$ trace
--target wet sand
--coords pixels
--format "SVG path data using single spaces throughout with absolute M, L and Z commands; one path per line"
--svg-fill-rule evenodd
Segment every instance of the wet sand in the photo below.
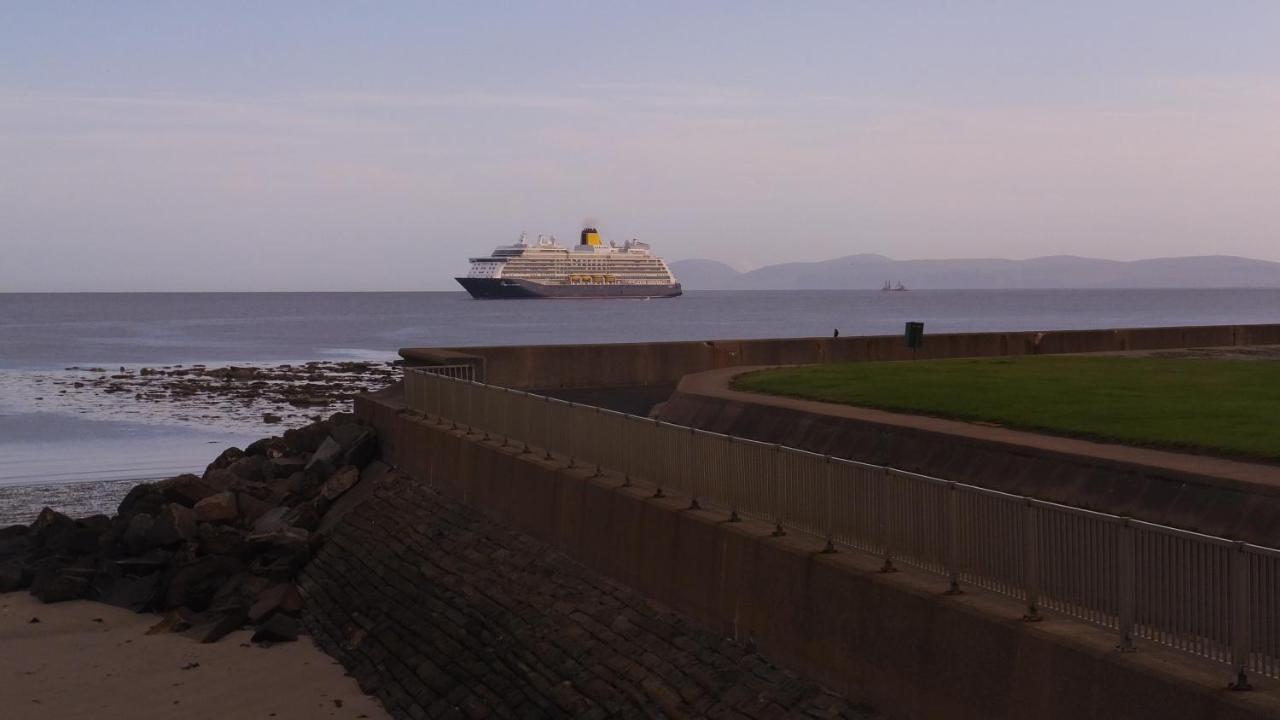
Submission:
M 249 631 L 235 632 L 216 644 L 202 645 L 180 635 L 145 635 L 146 630 L 159 620 L 155 615 L 135 613 L 85 600 L 44 606 L 24 592 L 0 594 L 0 716 L 6 720 L 95 718 L 170 719 L 274 718 L 278 720 L 321 718 L 390 718 L 374 698 L 366 697 L 338 663 L 318 649 L 308 637 L 262 649 L 249 643 Z

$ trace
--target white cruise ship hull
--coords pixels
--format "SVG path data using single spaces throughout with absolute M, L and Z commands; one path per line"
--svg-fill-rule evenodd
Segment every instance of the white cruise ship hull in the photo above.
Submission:
M 682 294 L 681 283 L 659 284 L 550 284 L 512 278 L 491 278 L 457 277 L 458 283 L 476 299 L 553 299 L 660 298 L 675 297 Z

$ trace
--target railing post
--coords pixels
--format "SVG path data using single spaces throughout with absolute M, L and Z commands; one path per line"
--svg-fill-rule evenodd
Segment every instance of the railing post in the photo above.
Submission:
M 1040 589 L 1040 576 L 1038 514 L 1034 505 L 1029 498 L 1024 500 L 1024 514 L 1022 526 L 1023 538 L 1024 581 L 1026 597 L 1026 610 L 1021 619 L 1028 622 L 1040 622 L 1043 618 L 1038 609 Z
M 552 460 L 553 456 L 551 448 L 552 444 L 551 404 L 549 395 L 543 396 L 544 414 L 544 434 L 545 440 L 544 444 L 545 460 Z
M 1122 519 L 1119 524 L 1118 534 L 1117 559 L 1118 576 L 1117 581 L 1119 606 L 1118 627 L 1120 638 L 1116 649 L 1122 652 L 1132 652 L 1136 650 L 1135 637 L 1137 581 L 1136 550 L 1136 531 L 1127 519 Z
M 1247 674 L 1251 652 L 1250 639 L 1250 592 L 1248 555 L 1245 550 L 1245 543 L 1239 542 L 1230 554 L 1229 569 L 1229 588 L 1232 664 L 1236 675 L 1229 687 L 1237 691 L 1253 690 Z
M 960 586 L 960 550 L 959 507 L 957 486 L 955 482 L 948 482 L 944 507 L 946 540 L 945 561 L 949 583 L 946 595 L 957 595 L 962 593 Z
M 733 436 L 726 436 L 726 455 L 723 469 L 728 479 L 726 487 L 729 496 L 730 512 L 728 522 L 741 522 L 738 510 L 741 493 L 737 489 L 746 485 L 745 478 L 734 477 L 734 471 L 740 466 L 744 466 L 740 469 L 746 470 L 744 463 L 735 463 L 735 449 L 733 443 Z
M 531 453 L 530 438 L 531 437 L 530 418 L 533 397 L 530 393 L 522 392 L 521 397 L 518 403 L 521 409 L 521 416 L 523 429 L 522 448 L 520 454 L 522 455 Z
M 598 447 L 595 450 L 596 458 L 595 469 L 592 477 L 600 477 L 603 473 L 600 458 L 604 451 Z M 599 429 L 601 427 L 600 422 L 600 418 L 602 414 L 602 409 L 598 406 L 596 406 L 596 414 L 595 429 Z
M 656 486 L 653 498 L 664 498 L 663 486 L 664 472 L 660 471 L 654 474 L 657 476 L 652 479 Z M 659 418 L 654 418 L 654 431 L 655 437 L 662 437 L 660 422 Z M 661 447 L 657 452 L 664 452 L 669 448 Z M 670 463 L 664 462 L 658 466 L 661 468 Z
M 622 487 L 630 487 L 631 485 L 635 447 L 636 443 L 632 442 L 631 434 L 627 430 L 627 426 L 630 422 L 632 417 L 630 414 L 622 414 L 622 422 L 621 435 L 617 440 L 621 445 L 623 449 L 623 466 L 622 470 L 623 476 L 623 480 Z
M 494 423 L 496 427 L 500 428 L 499 433 L 502 439 L 500 447 L 504 448 L 509 446 L 511 439 L 510 435 L 512 398 L 514 397 L 514 391 L 509 388 L 503 387 L 502 390 L 501 401 L 498 403 L 500 407 L 498 411 L 495 415 L 501 418 Z
M 700 509 L 698 498 L 698 484 L 697 479 L 698 475 L 695 469 L 696 444 L 697 432 L 695 428 L 690 427 L 688 436 L 686 440 L 686 455 L 685 471 L 689 480 L 688 484 L 688 488 L 691 498 L 689 509 L 694 510 Z
M 775 519 L 775 528 L 772 535 L 776 537 L 786 536 L 786 532 L 782 523 L 782 515 L 781 496 L 782 484 L 781 480 L 782 464 L 781 456 L 782 446 L 778 444 L 774 444 L 772 483 L 772 502 Z
M 476 394 L 474 381 L 467 380 L 465 388 L 465 397 L 466 401 L 465 406 L 467 430 L 465 434 L 469 436 L 475 434 L 473 409 L 474 401 L 474 395 Z
M 824 455 L 824 481 L 826 500 L 826 515 L 825 528 L 826 542 L 822 552 L 828 554 L 837 552 L 834 543 L 834 511 L 835 501 L 834 497 L 835 475 L 835 466 L 830 455 Z
M 890 526 L 891 500 L 891 470 L 884 466 L 882 476 L 882 496 L 879 523 L 879 528 L 883 550 L 883 562 L 880 571 L 884 573 L 890 573 L 898 571 L 893 562 L 893 555 L 892 538 Z

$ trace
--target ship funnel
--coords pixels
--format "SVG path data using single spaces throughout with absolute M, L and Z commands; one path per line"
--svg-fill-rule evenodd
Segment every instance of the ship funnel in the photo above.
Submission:
M 601 242 L 599 234 L 596 228 L 590 227 L 585 227 L 581 233 L 581 245 L 596 246 L 600 246 Z

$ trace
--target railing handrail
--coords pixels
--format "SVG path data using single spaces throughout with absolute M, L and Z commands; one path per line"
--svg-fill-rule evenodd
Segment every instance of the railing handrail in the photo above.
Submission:
M 407 405 L 467 431 L 499 434 L 503 444 L 543 441 L 546 458 L 564 454 L 570 466 L 618 471 L 628 486 L 635 477 L 648 479 L 660 498 L 668 488 L 690 496 L 692 509 L 709 502 L 728 510 L 732 521 L 741 513 L 774 522 L 778 535 L 790 528 L 825 538 L 828 552 L 840 544 L 882 555 L 885 571 L 901 562 L 948 578 L 953 593 L 966 584 L 1025 600 L 1028 620 L 1040 619 L 1040 606 L 1120 632 L 1120 650 L 1133 650 L 1135 638 L 1232 664 L 1236 687 L 1247 688 L 1247 671 L 1280 678 L 1280 565 L 1280 549 L 1272 548 L 788 446 L 729 435 L 479 382 L 426 368 L 406 368 Z M 534 431 L 531 415 L 542 412 L 539 422 L 550 423 L 554 412 L 568 422 Z M 609 432 L 628 432 L 615 443 Z M 492 397 L 505 400 L 490 408 Z

